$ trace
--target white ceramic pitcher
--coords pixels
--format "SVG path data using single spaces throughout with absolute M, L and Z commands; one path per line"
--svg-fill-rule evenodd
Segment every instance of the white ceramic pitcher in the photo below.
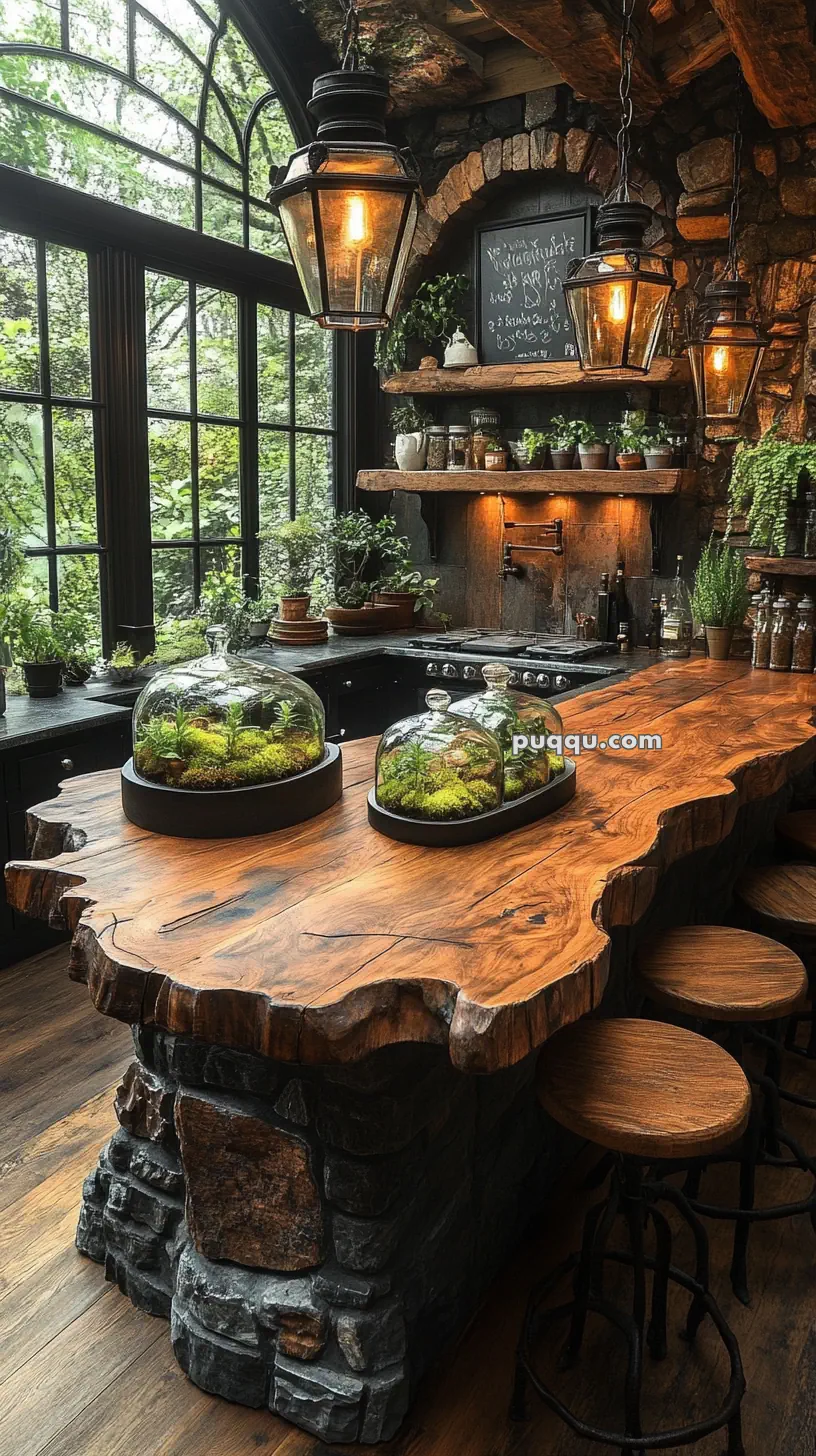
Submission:
M 424 429 L 412 432 L 397 434 L 395 442 L 395 455 L 398 466 L 401 471 L 420 471 L 425 469 L 427 453 L 427 439 Z

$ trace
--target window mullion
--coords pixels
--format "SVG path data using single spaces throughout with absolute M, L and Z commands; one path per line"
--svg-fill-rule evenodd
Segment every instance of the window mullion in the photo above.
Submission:
M 241 416 L 239 458 L 241 514 L 241 534 L 244 540 L 243 551 L 243 575 L 251 589 L 259 580 L 259 548 L 258 537 L 260 516 L 259 495 L 258 365 L 257 346 L 257 308 L 254 300 L 239 296 L 238 314 L 239 412 Z
M 296 438 L 294 431 L 296 419 L 295 379 L 296 367 L 295 324 L 295 313 L 289 313 L 289 356 L 288 360 L 289 410 L 289 506 L 290 518 L 294 519 L 297 513 Z
M 40 367 L 40 387 L 43 397 L 41 409 L 43 432 L 43 457 L 46 533 L 49 588 L 49 602 L 52 610 L 58 610 L 58 583 L 57 566 L 54 550 L 56 546 L 56 517 L 52 409 L 47 282 L 46 255 L 45 243 L 39 238 L 35 243 Z
M 188 288 L 189 386 L 191 419 L 190 430 L 191 492 L 192 534 L 196 544 L 193 550 L 193 591 L 196 608 L 200 602 L 201 586 L 201 563 L 199 497 L 199 436 L 198 413 L 197 344 L 197 285 L 191 281 Z

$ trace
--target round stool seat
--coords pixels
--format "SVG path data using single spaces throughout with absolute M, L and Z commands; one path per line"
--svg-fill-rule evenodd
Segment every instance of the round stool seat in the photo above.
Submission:
M 538 1067 L 538 1092 L 542 1105 L 561 1125 L 609 1150 L 646 1159 L 696 1157 L 728 1147 L 743 1133 L 748 1121 L 751 1097 L 747 1079 L 737 1062 L 718 1045 L 695 1033 L 663 1023 L 637 1019 L 586 1020 L 559 1033 L 542 1051 Z
M 736 893 L 740 900 L 768 929 L 807 936 L 816 936 L 816 865 L 800 863 L 759 867 L 745 871 L 738 881 Z
M 807 990 L 807 974 L 801 959 L 789 948 L 764 936 L 731 927 L 693 925 L 675 928 L 651 939 L 637 952 L 636 965 L 643 988 L 653 1002 L 684 1013 L 722 1021 L 757 1021 L 778 1019 L 791 1013 L 804 1000 Z
M 797 852 L 805 854 L 816 860 L 816 810 L 802 810 L 780 815 L 776 822 L 776 831 L 783 843 Z

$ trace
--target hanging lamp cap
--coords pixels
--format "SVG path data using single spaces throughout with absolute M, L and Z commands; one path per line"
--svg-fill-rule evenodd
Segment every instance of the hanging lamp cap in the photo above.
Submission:
M 314 80 L 312 96 L 306 107 L 317 122 L 317 138 L 327 141 L 381 141 L 386 137 L 385 119 L 391 103 L 388 79 L 369 71 L 357 70 L 338 70 L 320 75 Z
M 642 248 L 645 233 L 653 220 L 653 211 L 646 204 L 632 201 L 608 201 L 599 206 L 596 221 L 596 231 L 599 249 L 603 251 L 620 249 L 625 250 Z
M 736 304 L 748 299 L 751 294 L 751 288 L 748 281 L 738 278 L 723 278 L 708 284 L 705 290 L 705 299 L 714 302 L 720 302 L 724 304 Z

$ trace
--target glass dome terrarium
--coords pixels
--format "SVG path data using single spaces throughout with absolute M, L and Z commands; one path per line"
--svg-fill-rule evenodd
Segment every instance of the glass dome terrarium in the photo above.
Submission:
M 131 821 L 156 831 L 198 837 L 262 832 L 309 817 L 335 801 L 343 787 L 338 749 L 326 744 L 323 703 L 308 684 L 286 672 L 226 653 L 227 631 L 218 626 L 209 630 L 210 655 L 159 672 L 141 692 L 134 711 L 132 762 L 123 769 L 123 806 Z
M 564 771 L 565 761 L 555 746 L 548 746 L 547 739 L 563 737 L 563 723 L 557 711 L 548 701 L 509 689 L 510 671 L 504 663 L 487 663 L 482 670 L 486 685 L 485 691 L 455 703 L 455 712 L 480 724 L 496 736 L 502 748 L 504 763 L 504 800 L 511 801 L 547 785 L 553 776 Z M 527 740 L 526 745 L 518 742 L 520 736 Z
M 384 733 L 377 750 L 375 800 L 379 807 L 407 819 L 441 822 L 467 819 L 497 808 L 502 801 L 503 769 L 501 745 L 491 732 L 448 711 L 451 697 L 441 689 L 431 689 L 425 697 L 429 712 L 400 720 Z

